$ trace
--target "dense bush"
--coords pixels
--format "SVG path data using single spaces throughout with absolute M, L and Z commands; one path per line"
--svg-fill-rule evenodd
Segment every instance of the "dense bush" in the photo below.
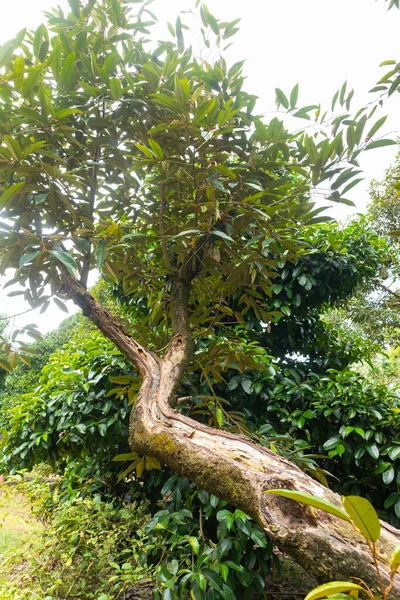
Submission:
M 65 463 L 66 459 L 75 456 L 95 455 L 100 462 L 111 459 L 117 454 L 127 448 L 127 433 L 128 397 L 123 388 L 116 388 L 112 380 L 130 380 L 135 378 L 129 376 L 129 366 L 119 352 L 98 331 L 91 331 L 89 337 L 75 336 L 66 347 L 54 352 L 48 362 L 43 368 L 36 388 L 20 396 L 19 401 L 8 412 L 8 424 L 2 448 L 2 467 L 9 471 L 30 467 L 40 462 L 49 461 L 54 465 Z
M 247 422 L 254 432 L 270 437 L 276 435 L 287 435 L 296 440 L 300 451 L 308 449 L 317 455 L 319 465 L 331 473 L 335 478 L 328 478 L 330 486 L 341 493 L 361 495 L 369 499 L 385 518 L 398 526 L 400 522 L 400 496 L 397 491 L 400 480 L 400 402 L 399 398 L 385 386 L 370 382 L 360 374 L 348 368 L 340 371 L 331 369 L 322 375 L 311 371 L 305 366 L 291 364 L 255 375 L 247 372 L 244 376 L 234 375 L 229 381 L 229 403 L 247 412 Z
M 28 562 L 29 571 L 16 569 L 13 582 L 4 583 L 0 598 L 19 600 L 38 597 L 48 600 L 63 600 L 67 598 L 76 598 L 100 600 L 109 600 L 119 597 L 127 590 L 138 585 L 144 578 L 151 583 L 151 572 L 141 562 L 142 550 L 145 539 L 143 527 L 149 519 L 147 504 L 139 493 L 128 504 L 123 506 L 111 501 L 105 501 L 97 494 L 84 497 L 75 494 L 68 499 L 59 495 L 58 483 L 46 484 L 37 481 L 19 483 L 18 489 L 27 494 L 32 501 L 34 514 L 45 523 L 45 535 L 37 543 L 28 557 L 21 556 L 18 550 L 10 556 L 3 557 L 3 561 L 17 565 L 23 560 Z

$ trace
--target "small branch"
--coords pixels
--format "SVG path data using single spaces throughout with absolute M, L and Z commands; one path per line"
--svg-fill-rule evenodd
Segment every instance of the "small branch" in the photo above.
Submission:
M 98 179 L 98 166 L 97 164 L 99 160 L 101 151 L 100 147 L 97 147 L 94 156 L 94 162 L 89 192 L 89 204 L 87 213 L 87 217 L 92 223 L 93 221 L 94 211 L 97 193 Z M 90 264 L 92 245 L 90 241 L 89 242 L 90 246 L 86 253 L 81 272 L 81 277 L 80 281 L 83 286 L 87 288 L 88 279 L 90 268 Z
M 374 280 L 374 283 L 379 287 L 385 291 L 391 294 L 400 300 L 400 293 L 396 291 L 390 289 L 390 288 L 379 281 L 378 280 Z
M 0 317 L 0 321 L 9 320 L 13 319 L 14 318 L 28 313 L 34 310 L 39 307 L 35 306 L 37 307 L 33 307 L 19 313 L 17 313 L 13 315 L 4 317 Z
M 169 255 L 167 249 L 164 222 L 165 195 L 165 183 L 163 178 L 160 183 L 160 207 L 159 222 L 161 241 L 162 251 L 164 263 L 167 270 L 170 271 L 172 270 L 172 267 Z

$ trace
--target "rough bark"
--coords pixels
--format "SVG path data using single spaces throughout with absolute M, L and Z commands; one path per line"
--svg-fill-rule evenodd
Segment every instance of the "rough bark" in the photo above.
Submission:
M 263 493 L 268 489 L 283 488 L 302 491 L 321 497 L 340 506 L 339 496 L 323 486 L 285 459 L 243 437 L 204 426 L 173 409 L 177 388 L 193 351 L 187 308 L 188 290 L 187 281 L 174 281 L 171 304 L 173 334 L 166 356 L 161 359 L 138 343 L 107 310 L 99 306 L 89 294 L 71 278 L 67 284 L 70 294 L 83 311 L 99 328 L 140 370 L 144 381 L 131 414 L 130 427 L 130 443 L 133 449 L 143 454 L 150 455 L 187 476 L 202 488 L 228 501 L 248 514 L 261 525 L 277 546 L 323 582 L 359 577 L 376 589 L 377 580 L 373 563 L 364 540 L 349 524 L 335 517 L 285 499 Z M 400 539 L 400 532 L 382 522 L 382 535 L 377 545 L 379 565 L 383 581 L 388 584 L 390 555 Z M 400 600 L 400 581 L 395 581 L 390 598 Z

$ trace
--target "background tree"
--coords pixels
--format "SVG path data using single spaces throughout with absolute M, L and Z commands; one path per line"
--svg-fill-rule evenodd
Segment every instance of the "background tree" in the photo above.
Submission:
M 310 199 L 312 187 L 333 177 L 330 199 L 341 201 L 358 169 L 343 166 L 344 159 L 355 165 L 360 151 L 391 143 L 390 139 L 370 142 L 383 120 L 365 128 L 377 106 L 362 109 L 350 122 L 345 114 L 333 119 L 333 136 L 288 133 L 278 118 L 265 125 L 254 113 L 255 99 L 242 90 L 241 62 L 229 68 L 221 57 L 213 65 L 195 58 L 183 42 L 185 26 L 179 17 L 171 30 L 174 40 L 151 46 L 145 40 L 152 14 L 145 1 L 134 16 L 130 4 L 108 0 L 84 3 L 70 0 L 71 13 L 66 15 L 59 9 L 47 15 L 49 31 L 43 24 L 33 33 L 23 31 L 1 48 L 0 65 L 3 71 L 0 93 L 2 106 L 0 162 L 3 193 L 0 197 L 2 218 L 2 270 L 15 269 L 11 283 L 27 287 L 12 293 L 23 294 L 28 304 L 46 309 L 52 297 L 59 306 L 69 296 L 140 372 L 143 381 L 131 415 L 129 438 L 132 450 L 157 458 L 253 516 L 278 545 L 321 576 L 347 577 L 356 571 L 368 581 L 374 571 L 353 529 L 342 524 L 344 541 L 338 544 L 336 521 L 327 515 L 318 520 L 305 509 L 299 509 L 295 519 L 285 500 L 262 495 L 267 488 L 280 486 L 303 490 L 336 501 L 335 495 L 279 456 L 243 437 L 203 425 L 174 409 L 178 392 L 199 345 L 212 324 L 224 325 L 227 315 L 237 321 L 237 328 L 225 327 L 220 347 L 236 349 L 239 371 L 257 363 L 253 352 L 242 343 L 243 317 L 250 305 L 265 325 L 281 317 L 285 310 L 270 310 L 269 299 L 279 269 L 310 251 L 299 234 L 299 228 L 320 221 L 320 211 Z M 96 265 L 107 280 L 120 283 L 122 293 L 147 307 L 148 317 L 135 327 L 135 335 L 86 291 L 88 270 Z M 211 35 L 220 44 L 234 33 L 236 22 L 220 23 L 203 4 L 200 8 L 206 46 Z M 315 108 L 319 122 L 326 121 L 318 106 L 298 108 L 298 86 L 287 96 L 277 89 L 277 103 L 305 120 Z M 387 529 L 381 546 L 383 571 L 396 537 Z M 333 100 L 348 108 L 353 94 L 343 85 Z M 241 289 L 240 310 L 233 310 L 226 301 Z M 330 557 L 329 563 L 321 560 L 321 543 Z M 346 551 L 346 564 L 339 559 Z

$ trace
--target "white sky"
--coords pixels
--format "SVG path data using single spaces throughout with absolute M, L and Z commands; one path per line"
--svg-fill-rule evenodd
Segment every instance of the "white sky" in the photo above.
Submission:
M 385 72 L 378 64 L 387 59 L 400 60 L 399 35 L 400 11 L 393 9 L 389 13 L 383 0 L 249 0 L 206 0 L 209 10 L 218 18 L 231 21 L 241 16 L 241 32 L 231 39 L 234 43 L 224 55 L 230 63 L 246 59 L 245 72 L 247 76 L 246 91 L 259 95 L 258 110 L 268 118 L 275 111 L 274 88 L 279 86 L 287 95 L 296 83 L 300 84 L 299 106 L 321 103 L 328 108 L 334 92 L 347 78 L 349 86 L 357 90 L 352 104 L 353 110 L 369 101 L 368 91 Z M 13 0 L 7 3 L 2 0 L 2 17 L 0 21 L 0 45 L 24 27 L 35 28 L 43 21 L 42 12 L 58 4 L 66 6 L 66 0 Z M 385 169 L 393 162 L 398 147 L 393 146 L 365 153 L 361 161 L 366 180 L 346 195 L 356 203 L 356 212 L 362 212 L 368 200 L 368 185 L 371 180 L 382 178 Z M 161 37 L 167 20 L 174 21 L 180 10 L 192 8 L 195 0 L 156 0 L 149 7 L 158 17 L 160 23 L 156 33 Z M 35 311 L 17 318 L 15 322 L 19 326 L 29 322 L 36 322 L 43 332 L 56 327 L 66 314 L 52 306 L 44 315 L 38 316 Z M 389 118 L 379 135 L 387 134 L 393 137 L 400 133 L 398 93 L 375 115 L 388 114 Z M 0 290 L 0 313 L 14 314 L 28 308 L 18 297 L 10 298 Z M 350 209 L 340 206 L 335 209 L 335 217 L 341 219 L 352 213 Z M 182 15 L 183 20 L 189 22 L 189 15 Z M 298 119 L 299 128 L 306 122 Z

